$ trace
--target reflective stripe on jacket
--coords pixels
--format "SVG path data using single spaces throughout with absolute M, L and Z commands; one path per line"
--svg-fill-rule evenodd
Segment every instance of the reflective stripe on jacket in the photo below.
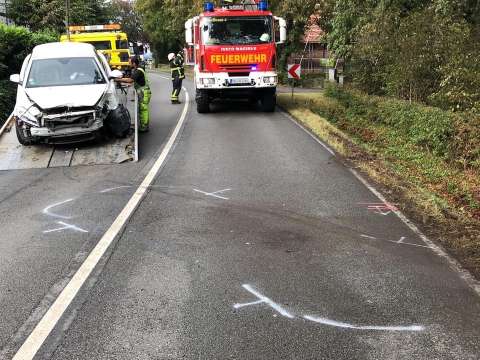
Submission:
M 143 73 L 145 81 L 145 86 L 142 87 L 140 86 L 136 83 L 134 85 L 136 90 L 143 90 L 147 89 L 150 90 L 150 84 L 146 73 L 144 69 L 140 67 L 139 67 L 135 70 L 140 71 Z

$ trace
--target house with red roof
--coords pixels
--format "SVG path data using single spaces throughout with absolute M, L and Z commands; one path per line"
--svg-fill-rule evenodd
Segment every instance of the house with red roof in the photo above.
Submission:
M 309 73 L 319 73 L 326 72 L 326 65 L 329 59 L 329 51 L 324 37 L 325 33 L 318 24 L 318 15 L 313 14 L 310 18 L 305 29 L 305 33 L 302 40 L 303 51 L 291 55 L 289 59 L 289 63 L 302 63 L 302 71 Z

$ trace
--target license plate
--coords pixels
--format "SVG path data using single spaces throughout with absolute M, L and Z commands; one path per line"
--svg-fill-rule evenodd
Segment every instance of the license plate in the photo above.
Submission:
M 246 84 L 250 84 L 250 79 L 248 78 L 232 78 L 234 79 L 230 79 L 229 82 L 231 85 Z

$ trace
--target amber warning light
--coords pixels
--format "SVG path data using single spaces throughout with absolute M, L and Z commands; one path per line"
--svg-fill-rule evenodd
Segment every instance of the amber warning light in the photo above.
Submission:
M 117 30 L 121 30 L 121 28 L 120 24 L 108 24 L 104 25 L 100 25 L 80 26 L 69 26 L 69 31 L 73 32 L 90 31 L 103 31 L 108 30 L 106 31 Z

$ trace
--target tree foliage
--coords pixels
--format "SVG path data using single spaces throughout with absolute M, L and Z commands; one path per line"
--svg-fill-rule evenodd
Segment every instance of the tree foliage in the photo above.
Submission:
M 178 51 L 183 48 L 184 40 L 184 23 L 190 17 L 200 12 L 202 7 L 203 2 L 196 0 L 136 0 L 135 9 L 141 17 L 144 27 L 154 51 L 156 57 L 164 59 L 167 54 L 172 51 Z
M 26 27 L 33 31 L 38 31 L 46 29 L 50 29 L 60 33 L 65 31 L 66 7 L 66 0 L 11 0 L 8 6 L 8 15 L 17 25 Z M 87 25 L 108 23 L 111 15 L 111 4 L 102 0 L 70 0 L 70 23 L 77 25 Z
M 3 44 L 0 48 L 0 125 L 5 120 L 12 110 L 15 98 L 15 86 L 8 81 L 9 74 L 18 73 L 25 58 L 36 45 L 54 41 L 56 40 L 56 34 L 49 32 L 44 32 L 34 33 L 22 27 L 12 26 L 7 26 L 0 23 L 0 44 Z
M 122 30 L 126 32 L 129 40 L 135 42 L 146 42 L 146 35 L 144 31 L 144 27 L 141 19 L 136 11 L 136 10 L 132 2 L 121 0 L 112 0 L 109 9 L 110 13 L 110 17 L 113 22 L 121 24 Z
M 425 102 L 451 109 L 464 110 L 478 106 L 480 77 L 479 68 L 480 49 L 478 45 L 480 38 L 480 0 L 345 0 L 335 2 L 333 15 L 328 22 L 328 43 L 335 56 L 346 59 L 348 66 L 348 73 L 356 86 L 370 93 L 391 95 L 405 99 Z

